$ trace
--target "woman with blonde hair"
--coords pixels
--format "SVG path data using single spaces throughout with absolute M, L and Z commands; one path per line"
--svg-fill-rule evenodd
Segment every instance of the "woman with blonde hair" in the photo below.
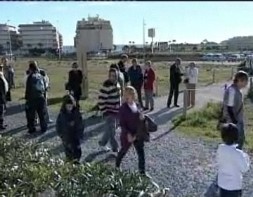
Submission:
M 123 158 L 126 154 L 131 146 L 133 144 L 136 150 L 138 157 L 139 167 L 139 171 L 140 173 L 145 175 L 145 162 L 144 145 L 144 141 L 143 139 L 138 137 L 137 134 L 138 129 L 140 122 L 140 120 L 144 120 L 145 118 L 143 114 L 140 111 L 136 103 L 137 98 L 137 94 L 135 89 L 131 86 L 127 86 L 125 89 L 124 94 L 124 101 L 119 111 L 119 120 L 121 128 L 120 143 L 121 141 L 121 148 L 117 156 L 116 161 L 116 167 L 120 167 L 121 162 Z
M 186 87 L 188 91 L 187 106 L 195 106 L 195 99 L 196 91 L 196 87 L 198 80 L 198 68 L 196 66 L 195 62 L 191 62 L 189 65 L 187 70 L 186 71 L 186 77 L 185 81 Z

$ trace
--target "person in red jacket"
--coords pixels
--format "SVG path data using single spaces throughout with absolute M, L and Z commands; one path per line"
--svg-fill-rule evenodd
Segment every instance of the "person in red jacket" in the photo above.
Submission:
M 147 61 L 145 65 L 144 79 L 144 83 L 145 101 L 145 106 L 144 110 L 148 110 L 153 111 L 154 109 L 154 102 L 153 93 L 153 89 L 155 78 L 155 73 L 153 69 L 152 70 L 152 65 L 151 61 Z M 150 105 L 150 109 L 149 107 Z

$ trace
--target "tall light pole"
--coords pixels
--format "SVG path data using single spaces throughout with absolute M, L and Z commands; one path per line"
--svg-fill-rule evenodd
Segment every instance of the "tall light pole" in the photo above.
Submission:
M 12 59 L 12 45 L 10 32 L 8 22 L 10 22 L 10 19 L 9 21 L 8 19 L 6 24 L 9 38 L 9 49 L 10 55 L 10 59 Z
M 143 60 L 145 64 L 145 43 L 146 45 L 145 40 L 145 29 L 146 23 L 145 25 L 145 21 L 143 18 Z
M 58 36 L 57 34 L 58 38 L 58 55 L 59 61 L 61 58 L 61 41 L 60 43 L 61 39 L 60 41 L 60 35 L 59 31 L 57 32 Z M 56 23 L 57 21 L 57 27 L 59 27 L 59 22 L 57 19 Z M 56 29 L 56 31 L 57 31 L 57 30 Z

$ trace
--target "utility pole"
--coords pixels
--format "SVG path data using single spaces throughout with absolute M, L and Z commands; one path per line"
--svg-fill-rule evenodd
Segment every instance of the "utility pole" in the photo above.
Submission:
M 146 43 L 145 45 L 145 24 L 146 26 L 145 21 L 143 18 L 143 61 L 145 65 L 145 51 L 146 53 L 145 47 Z

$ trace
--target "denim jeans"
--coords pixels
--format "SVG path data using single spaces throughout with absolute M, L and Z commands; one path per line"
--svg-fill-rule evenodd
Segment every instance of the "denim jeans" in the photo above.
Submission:
M 235 190 L 231 191 L 225 190 L 221 188 L 220 189 L 220 197 L 241 197 L 242 195 L 242 191 L 240 190 Z
M 239 132 L 238 147 L 236 148 L 241 149 L 242 149 L 243 146 L 245 141 L 245 136 L 244 127 L 244 123 L 245 122 L 241 121 L 237 123 L 238 132 Z
M 154 108 L 154 104 L 153 91 L 151 90 L 145 90 L 145 107 L 148 108 L 149 108 L 150 105 L 150 108 Z
M 115 138 L 116 130 L 116 116 L 110 115 L 107 116 L 105 116 L 105 122 L 104 133 L 100 142 L 98 143 L 102 146 L 105 146 L 108 142 L 109 140 L 111 145 L 111 146 L 114 152 L 115 151 L 118 149 L 118 144 Z

